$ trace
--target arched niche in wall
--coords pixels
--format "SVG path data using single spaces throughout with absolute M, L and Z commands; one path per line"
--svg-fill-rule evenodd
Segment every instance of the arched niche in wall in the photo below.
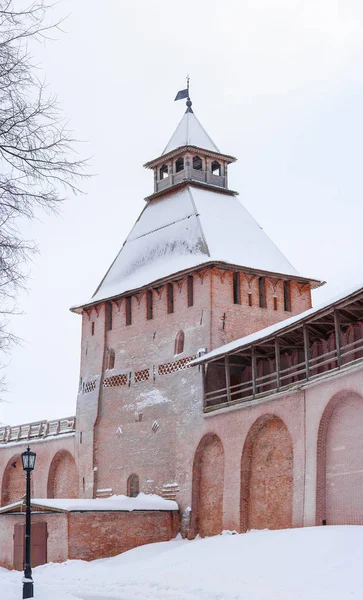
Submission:
M 139 492 L 139 478 L 137 474 L 132 474 L 128 477 L 127 486 L 127 495 L 134 498 L 134 497 L 138 496 Z
M 293 445 L 288 429 L 281 419 L 273 415 L 264 415 L 257 420 L 249 431 L 243 449 L 241 463 L 241 494 L 240 501 L 241 531 L 246 531 L 250 529 L 280 529 L 292 527 L 293 477 Z
M 76 498 L 79 496 L 78 483 L 78 473 L 74 458 L 68 450 L 59 450 L 52 459 L 48 475 L 47 492 L 47 498 Z
M 362 433 L 363 427 L 363 397 L 356 392 L 348 390 L 342 390 L 331 399 L 327 405 L 322 416 L 319 427 L 317 446 L 317 486 L 316 509 L 316 524 L 320 525 L 324 522 L 329 525 L 340 524 L 363 525 L 363 473 L 362 469 L 363 457 Z
M 175 355 L 180 354 L 184 351 L 184 346 L 185 336 L 183 331 L 182 330 L 177 333 L 175 340 L 174 349 L 174 353 Z
M 190 537 L 194 537 L 198 534 L 203 537 L 219 534 L 223 528 L 223 499 L 224 477 L 224 452 L 223 445 L 219 437 L 213 433 L 209 433 L 204 436 L 200 442 L 195 454 L 193 466 L 192 501 L 192 511 L 190 529 Z
M 21 454 L 20 453 L 13 456 L 8 462 L 3 473 L 1 491 L 1 502 L 2 506 L 14 503 L 22 499 L 26 492 L 26 476 L 22 466 Z M 34 476 L 34 471 L 32 474 L 32 479 Z M 32 486 L 33 484 L 33 478 L 32 480 Z

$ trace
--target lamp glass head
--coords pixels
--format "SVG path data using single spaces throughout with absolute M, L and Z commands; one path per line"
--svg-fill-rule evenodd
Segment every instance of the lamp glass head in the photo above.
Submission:
M 34 469 L 36 457 L 36 453 L 31 451 L 29 446 L 26 451 L 22 453 L 21 458 L 22 456 L 22 460 L 23 468 L 26 471 L 31 471 Z

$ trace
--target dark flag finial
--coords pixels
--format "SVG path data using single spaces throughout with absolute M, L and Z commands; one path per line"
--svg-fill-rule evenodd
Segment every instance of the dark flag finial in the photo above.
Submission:
M 189 87 L 190 83 L 190 78 L 188 74 L 186 80 L 187 86 L 185 89 L 178 91 L 178 92 L 174 100 L 175 101 L 187 98 L 187 102 L 186 103 L 187 107 L 187 111 L 185 112 L 193 112 L 191 107 L 192 103 L 190 99 Z

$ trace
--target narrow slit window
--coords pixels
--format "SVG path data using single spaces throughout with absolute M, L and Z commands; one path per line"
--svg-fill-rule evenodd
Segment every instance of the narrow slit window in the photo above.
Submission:
M 185 338 L 184 333 L 183 331 L 179 331 L 175 339 L 175 343 L 174 352 L 175 355 L 181 354 L 184 350 L 184 340 Z
M 284 310 L 290 312 L 291 310 L 291 288 L 290 281 L 284 281 Z
M 248 304 L 251 308 L 252 304 L 252 292 L 248 292 Z
M 184 158 L 178 158 L 175 163 L 175 172 L 177 173 L 182 171 L 183 169 L 184 171 Z
M 266 295 L 265 282 L 265 278 L 260 276 L 258 281 L 259 283 L 259 306 L 262 308 L 266 308 Z
M 131 325 L 132 321 L 132 314 L 131 297 L 126 297 L 126 325 Z
M 147 293 L 146 299 L 147 307 L 147 320 L 149 320 L 153 319 L 153 295 L 152 290 L 148 290 Z
M 95 322 L 93 321 L 91 325 L 91 335 L 93 336 L 95 332 Z
M 187 289 L 188 303 L 188 307 L 189 307 L 193 306 L 194 302 L 194 285 L 193 276 L 188 276 L 187 283 Z
M 236 272 L 238 273 L 233 273 L 233 300 L 234 304 L 241 304 L 240 282 L 240 273 Z
M 276 312 L 278 309 L 278 305 L 277 298 L 276 295 L 273 299 L 274 309 Z
M 174 292 L 173 285 L 174 284 L 171 283 L 167 284 L 167 313 L 170 314 L 174 312 Z
M 139 477 L 135 474 L 133 474 L 129 476 L 127 483 L 127 495 L 130 497 L 137 497 L 139 493 Z
M 193 169 L 198 170 L 202 170 L 203 165 L 202 164 L 202 159 L 198 156 L 194 156 L 193 159 Z
M 109 349 L 108 354 L 107 369 L 109 370 L 114 369 L 115 363 L 115 353 L 114 349 Z
M 106 331 L 108 331 L 112 330 L 112 303 L 110 302 L 109 301 L 106 305 Z

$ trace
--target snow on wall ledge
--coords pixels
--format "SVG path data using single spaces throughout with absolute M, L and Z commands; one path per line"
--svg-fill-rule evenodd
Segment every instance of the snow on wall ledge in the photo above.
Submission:
M 179 511 L 178 504 L 172 500 L 167 500 L 155 494 L 148 494 L 140 493 L 137 497 L 133 498 L 122 495 L 115 495 L 105 499 L 34 499 L 31 500 L 31 505 L 35 508 L 39 508 L 50 509 L 68 512 L 85 511 Z M 23 502 L 18 502 L 1 508 L 0 513 L 9 511 L 12 509 L 23 506 Z

